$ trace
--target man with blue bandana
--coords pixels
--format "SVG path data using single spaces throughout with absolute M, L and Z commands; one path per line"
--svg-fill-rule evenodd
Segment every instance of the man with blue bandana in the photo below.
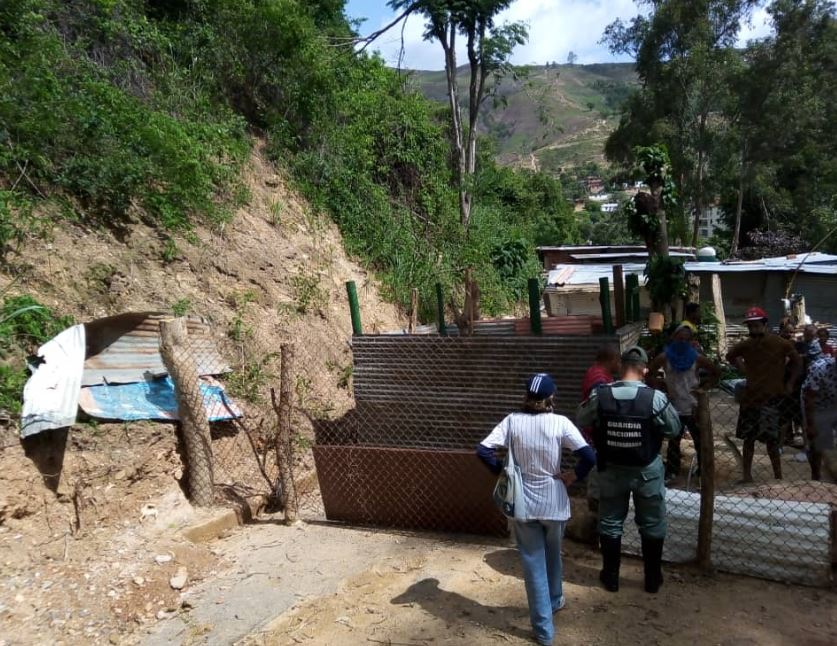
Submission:
M 700 465 L 700 436 L 696 421 L 697 399 L 693 392 L 700 384 L 699 371 L 703 371 L 714 385 L 720 380 L 720 370 L 707 358 L 699 354 L 692 344 L 694 336 L 691 328 L 684 323 L 677 328 L 662 353 L 655 357 L 648 368 L 649 385 L 666 392 L 680 419 L 684 432 L 688 431 L 693 441 L 698 461 L 698 469 Z M 667 483 L 681 473 L 681 462 L 680 437 L 668 440 L 665 469 Z M 660 380 L 657 375 L 660 370 L 664 371 L 664 379 Z
M 664 394 L 645 385 L 643 380 L 647 372 L 648 356 L 642 348 L 635 346 L 622 353 L 620 380 L 608 385 L 599 386 L 578 408 L 577 423 L 581 426 L 594 425 L 594 446 L 597 452 L 600 491 L 599 512 L 599 531 L 603 566 L 599 578 L 608 591 L 618 592 L 622 534 L 631 494 L 634 500 L 635 516 L 642 541 L 646 592 L 656 593 L 663 582 L 661 563 L 666 530 L 664 468 L 660 453 L 663 438 L 679 437 L 681 426 L 677 412 Z

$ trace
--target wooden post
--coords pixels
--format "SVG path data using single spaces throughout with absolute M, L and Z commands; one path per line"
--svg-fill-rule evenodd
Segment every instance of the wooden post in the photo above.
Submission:
M 617 329 L 625 325 L 626 319 L 625 286 L 623 276 L 623 269 L 622 265 L 614 265 L 612 268 L 613 273 L 615 316 L 615 322 Z
M 724 358 L 726 354 L 727 350 L 726 325 L 722 291 L 720 278 L 718 274 L 712 274 L 711 279 L 711 290 L 715 315 L 718 321 L 718 327 L 717 331 L 718 337 L 718 346 L 717 350 L 719 357 Z
M 463 314 L 465 318 L 465 325 L 467 332 L 467 336 L 472 336 L 474 333 L 474 321 L 477 319 L 475 311 L 477 307 L 476 298 L 476 284 L 473 278 L 473 272 L 470 267 L 465 270 L 465 293 L 464 310 Z
M 415 288 L 411 288 L 411 301 L 408 326 L 408 334 L 414 334 L 417 326 L 418 295 L 418 290 Z
M 707 572 L 712 570 L 711 548 L 714 511 L 715 470 L 714 461 L 714 436 L 712 426 L 708 393 L 702 389 L 695 391 L 698 400 L 696 420 L 700 435 L 700 462 L 701 484 L 700 493 L 701 497 L 698 536 L 697 558 L 699 567 Z
M 437 319 L 438 331 L 441 336 L 447 336 L 445 321 L 445 313 L 443 291 L 441 283 L 436 283 L 435 287 L 437 304 Z
M 212 451 L 209 423 L 200 386 L 200 380 L 194 357 L 190 354 L 187 339 L 186 318 L 179 318 L 160 322 L 160 351 L 163 362 L 173 382 L 178 409 L 178 413 L 186 450 L 189 495 L 192 502 L 198 506 L 211 506 L 214 502 L 214 485 Z
M 540 287 L 538 278 L 529 278 L 528 283 L 529 303 L 531 332 L 535 335 L 542 335 L 542 325 L 540 311 Z
M 640 320 L 640 316 L 638 304 L 639 300 L 638 297 L 639 283 L 637 274 L 629 274 L 625 277 L 626 289 L 626 298 L 627 320 L 630 322 L 635 322 Z
M 294 353 L 293 346 L 289 344 L 281 344 L 280 393 L 278 406 L 274 403 L 277 415 L 276 454 L 282 489 L 282 500 L 286 524 L 296 521 L 298 514 L 298 504 L 293 473 L 292 409 L 294 369 Z
M 611 312 L 610 296 L 609 281 L 607 277 L 603 277 L 599 279 L 600 289 L 600 293 L 599 297 L 602 315 L 604 330 L 606 334 L 612 334 L 614 331 L 613 322 Z

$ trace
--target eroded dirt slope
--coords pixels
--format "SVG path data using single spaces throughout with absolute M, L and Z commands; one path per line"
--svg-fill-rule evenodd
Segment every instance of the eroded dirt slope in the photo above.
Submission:
M 345 287 L 347 279 L 357 282 L 365 330 L 390 330 L 404 325 L 395 308 L 381 300 L 374 277 L 345 255 L 336 225 L 312 211 L 259 152 L 255 152 L 244 175 L 251 199 L 223 229 L 199 226 L 189 239 L 178 239 L 174 258 L 156 231 L 137 221 L 120 233 L 89 230 L 76 225 L 55 226 L 47 240 L 29 240 L 6 273 L 0 272 L 0 290 L 14 281 L 10 293 L 28 293 L 61 314 L 71 314 L 79 322 L 127 311 L 180 311 L 207 318 L 222 352 L 232 366 L 250 375 L 250 385 L 263 396 L 260 402 L 243 403 L 249 416 L 270 415 L 265 393 L 276 383 L 277 361 L 270 358 L 283 342 L 293 342 L 312 382 L 305 387 L 344 405 L 349 401 L 345 380 L 351 330 Z M 177 529 L 202 517 L 187 503 L 178 481 L 183 474 L 172 425 L 134 424 L 80 424 L 65 432 L 46 433 L 22 446 L 14 428 L 3 427 L 0 445 L 0 644 L 124 642 L 138 628 L 180 607 L 183 597 L 169 585 L 179 566 L 187 568 L 190 586 L 221 565 L 210 549 L 178 539 Z

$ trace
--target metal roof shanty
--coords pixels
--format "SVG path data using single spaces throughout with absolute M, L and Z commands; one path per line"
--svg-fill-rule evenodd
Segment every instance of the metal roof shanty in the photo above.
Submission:
M 799 271 L 800 274 L 837 275 L 837 255 L 824 254 L 816 252 L 801 254 L 749 261 L 702 262 L 690 261 L 685 262 L 686 272 L 701 273 L 789 272 Z M 598 280 L 603 277 L 612 278 L 612 264 L 557 264 L 554 269 L 548 272 L 547 286 L 568 286 L 595 285 L 598 289 Z M 634 273 L 639 275 L 641 284 L 645 282 L 645 263 L 622 263 L 624 274 Z
M 121 314 L 96 320 L 85 324 L 87 340 L 87 357 L 85 361 L 82 385 L 87 386 L 105 383 L 132 383 L 145 381 L 148 376 L 156 377 L 168 374 L 159 352 L 160 334 L 159 329 L 160 321 L 170 318 L 169 314 L 146 312 Z M 211 337 L 210 327 L 201 318 L 190 316 L 187 320 L 187 331 L 191 354 L 197 361 L 199 374 L 203 376 L 220 374 L 229 371 L 229 366 L 220 356 Z

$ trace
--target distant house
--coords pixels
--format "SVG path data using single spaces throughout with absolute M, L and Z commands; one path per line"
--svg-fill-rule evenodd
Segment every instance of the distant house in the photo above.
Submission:
M 784 313 L 782 303 L 788 285 L 792 280 L 791 293 L 805 295 L 807 313 L 814 321 L 837 323 L 837 256 L 818 252 L 811 252 L 749 261 L 705 262 L 686 263 L 687 272 L 702 276 L 700 296 L 701 300 L 711 300 L 709 276 L 714 272 L 720 276 L 726 318 L 734 320 L 743 318 L 745 310 L 755 305 L 763 307 L 770 317 L 771 325 L 775 324 Z
M 595 176 L 587 176 L 583 181 L 584 187 L 587 193 L 591 195 L 597 194 L 604 190 L 604 181 L 602 178 Z
M 725 315 L 729 322 L 741 323 L 746 310 L 756 304 L 767 311 L 771 325 L 775 325 L 784 312 L 782 301 L 791 280 L 791 293 L 804 295 L 806 302 L 806 312 L 815 321 L 823 323 L 837 323 L 837 255 L 812 252 L 804 254 L 748 261 L 720 262 L 702 262 L 687 260 L 685 266 L 687 272 L 701 277 L 700 301 L 711 301 L 710 276 L 715 273 L 720 276 Z M 640 305 L 644 317 L 650 309 L 650 299 L 645 288 L 645 257 L 638 251 L 615 251 L 618 247 L 586 247 L 596 252 L 585 254 L 576 247 L 540 248 L 538 252 L 543 260 L 559 258 L 563 259 L 547 267 L 547 286 L 544 292 L 544 299 L 549 316 L 599 314 L 599 278 L 609 277 L 612 289 L 613 264 L 622 264 L 624 275 L 637 274 L 640 280 Z
M 701 238 L 708 239 L 727 228 L 724 219 L 724 213 L 720 206 L 716 204 L 709 207 L 705 210 L 703 215 L 700 219 L 699 226 L 699 235 Z

